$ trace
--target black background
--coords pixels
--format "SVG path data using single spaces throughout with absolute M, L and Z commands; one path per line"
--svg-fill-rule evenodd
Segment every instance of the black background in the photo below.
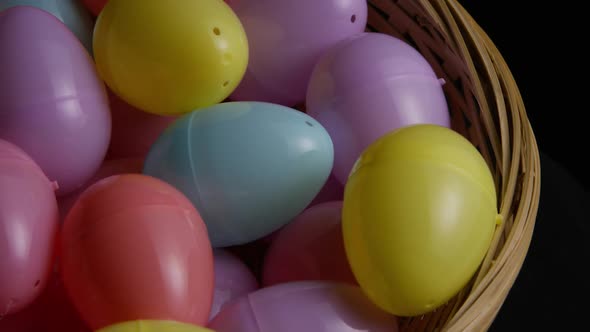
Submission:
M 533 241 L 522 270 L 490 331 L 584 331 L 588 329 L 586 318 L 590 304 L 590 286 L 586 271 L 590 262 L 590 199 L 588 193 L 590 178 L 585 160 L 590 142 L 587 118 L 589 109 L 587 99 L 590 95 L 586 71 L 588 54 L 581 50 L 588 38 L 584 36 L 586 22 L 590 22 L 590 17 L 584 19 L 582 10 L 565 2 L 541 4 L 537 1 L 524 4 L 518 1 L 462 0 L 462 4 L 490 36 L 508 63 L 520 88 L 542 154 L 541 177 L 541 201 Z
M 590 114 L 588 99 L 590 95 L 590 86 L 586 72 L 588 53 L 581 51 L 585 41 L 589 39 L 584 34 L 584 29 L 590 31 L 590 27 L 584 27 L 586 21 L 590 23 L 590 17 L 584 18 L 584 12 L 580 9 L 570 5 L 541 6 L 537 1 L 529 3 L 527 7 L 517 7 L 520 1 L 496 0 L 459 0 L 492 39 L 506 60 L 520 88 L 540 149 L 552 158 L 561 163 L 582 183 L 589 189 L 590 179 L 587 164 L 581 161 L 588 151 L 590 127 L 586 119 Z

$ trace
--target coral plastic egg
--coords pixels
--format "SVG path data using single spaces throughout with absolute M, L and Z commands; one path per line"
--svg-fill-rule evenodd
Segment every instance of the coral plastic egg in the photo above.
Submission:
M 60 220 L 63 221 L 71 208 L 75 203 L 81 194 L 89 187 L 98 181 L 113 175 L 126 174 L 140 174 L 143 166 L 143 160 L 136 158 L 126 158 L 124 159 L 108 160 L 103 163 L 95 175 L 85 184 L 79 189 L 67 195 L 58 198 L 58 203 L 60 214 Z
M 64 285 L 73 303 L 86 323 L 95 330 L 119 322 L 142 319 L 166 319 L 200 325 L 207 324 L 212 300 L 214 279 L 212 250 L 205 226 L 198 212 L 180 192 L 160 180 L 143 175 L 126 174 L 109 177 L 94 184 L 82 194 L 66 218 L 63 228 L 61 246 L 62 259 L 61 269 Z
M 336 201 L 316 205 L 306 210 L 291 222 L 279 231 L 278 235 L 274 238 L 265 258 L 263 274 L 263 283 L 267 286 L 294 281 L 317 280 L 335 281 L 356 284 L 355 278 L 348 263 L 343 242 L 341 221 L 342 201 Z
M 192 112 L 178 119 L 159 137 L 146 158 L 143 173 L 164 180 L 182 191 L 195 205 L 204 218 L 213 247 L 225 247 L 239 245 L 257 240 L 279 229 L 302 211 L 314 198 L 327 180 L 333 165 L 333 148 L 329 135 L 319 123 L 304 113 L 280 105 L 257 102 L 228 102 Z
M 106 84 L 126 102 L 146 112 L 164 115 L 182 114 L 223 101 L 234 89 L 243 77 L 248 61 L 248 42 L 241 23 L 229 6 L 221 0 L 126 0 L 122 1 L 109 1 L 98 18 L 94 32 L 94 50 L 97 67 Z
M 13 142 L 30 155 L 50 178 L 58 182 L 60 188 L 58 194 L 62 195 L 74 191 L 92 177 L 104 159 L 110 141 L 111 120 L 107 96 L 102 82 L 96 72 L 94 63 L 77 39 L 62 23 L 49 13 L 34 7 L 18 6 L 0 12 L 0 100 L 0 138 Z
M 92 39 L 93 23 L 89 14 L 78 0 L 2 0 L 0 3 L 0 12 L 5 9 L 17 6 L 33 6 L 48 12 L 52 14 L 66 25 L 77 37 L 87 50 L 92 54 Z
M 450 127 L 450 118 L 447 104 L 442 85 L 427 61 L 417 50 L 400 39 L 381 33 L 363 33 L 340 43 L 322 55 L 315 67 L 309 83 L 306 101 L 307 113 L 325 126 L 334 141 L 335 152 L 334 175 L 344 184 L 356 159 L 375 140 L 391 131 L 406 126 L 425 123 Z
M 495 187 L 492 175 L 484 159 L 469 141 L 451 129 L 434 125 L 417 125 L 404 128 L 384 136 L 371 145 L 362 155 L 354 168 L 346 186 L 343 210 L 343 231 L 346 251 L 353 271 L 359 284 L 370 298 L 383 309 L 397 316 L 413 316 L 430 312 L 448 301 L 462 289 L 473 276 L 488 250 L 496 225 L 499 220 Z
M 231 100 L 244 101 L 261 101 L 293 106 L 304 101 L 308 82 L 314 65 L 322 54 L 337 42 L 364 31 L 367 23 L 367 1 L 363 0 L 264 0 L 235 0 L 228 2 L 243 23 L 250 45 L 250 58 L 247 71 L 242 81 L 231 96 Z
M 27 154 L 13 144 L 0 140 L 0 321 L 4 315 L 17 312 L 29 305 L 41 294 L 49 278 L 54 256 L 54 245 L 58 227 L 57 203 L 54 192 L 55 188 L 38 166 Z
M 317 332 L 360 332 L 364 331 L 379 332 L 397 332 L 397 318 L 382 311 L 369 301 L 358 286 L 328 282 L 308 281 L 282 284 L 264 288 L 235 300 L 230 303 L 210 322 L 209 327 L 217 332 L 265 332 L 269 331 L 294 332 L 310 331 Z

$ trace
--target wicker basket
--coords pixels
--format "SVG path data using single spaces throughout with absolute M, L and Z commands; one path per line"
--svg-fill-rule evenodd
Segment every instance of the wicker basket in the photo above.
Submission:
M 499 311 L 521 268 L 531 241 L 540 195 L 540 158 L 534 135 L 526 114 L 522 99 L 513 77 L 500 53 L 482 29 L 456 0 L 369 0 L 369 22 L 368 31 L 377 31 L 401 38 L 415 47 L 426 57 L 438 75 L 446 80 L 445 91 L 450 109 L 453 128 L 471 141 L 485 158 L 495 178 L 500 204 L 499 209 L 505 222 L 498 226 L 491 246 L 486 257 L 477 274 L 466 288 L 445 306 L 428 315 L 401 319 L 401 331 L 484 331 L 488 329 Z

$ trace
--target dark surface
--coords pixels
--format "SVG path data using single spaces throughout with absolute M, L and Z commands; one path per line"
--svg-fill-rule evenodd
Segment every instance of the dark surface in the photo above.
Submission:
M 590 260 L 590 198 L 588 192 L 590 176 L 584 159 L 590 139 L 587 134 L 590 128 L 585 119 L 588 113 L 585 100 L 590 94 L 587 87 L 585 63 L 581 58 L 588 55 L 576 50 L 576 36 L 582 34 L 582 27 L 588 19 L 578 19 L 584 13 L 569 5 L 529 3 L 527 7 L 517 7 L 518 1 L 465 1 L 461 2 L 492 39 L 503 55 L 511 69 L 520 88 L 542 154 L 541 177 L 541 198 L 537 221 L 532 243 L 526 260 L 514 286 L 491 329 L 493 331 L 584 331 L 588 329 L 586 320 L 590 287 L 585 271 Z
M 508 0 L 459 0 L 494 42 L 507 62 L 515 78 L 523 97 L 529 118 L 532 124 L 540 149 L 552 158 L 565 166 L 586 188 L 590 188 L 590 173 L 586 163 L 582 161 L 590 144 L 587 100 L 590 96 L 587 78 L 588 53 L 581 51 L 580 47 L 587 38 L 582 32 L 588 30 L 583 11 L 569 5 L 541 5 L 535 2 L 529 3 L 524 7 L 518 7 L 518 1 Z
M 586 271 L 590 262 L 590 207 L 590 197 L 577 180 L 561 165 L 543 154 L 541 158 L 542 177 L 540 206 L 532 243 L 522 269 L 507 299 L 490 331 L 581 331 L 587 329 L 587 310 L 589 306 L 590 288 Z

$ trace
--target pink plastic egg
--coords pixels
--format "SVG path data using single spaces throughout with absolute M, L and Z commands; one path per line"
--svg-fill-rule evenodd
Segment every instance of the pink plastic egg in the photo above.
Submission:
M 379 33 L 363 33 L 340 43 L 324 54 L 318 62 L 313 72 L 308 88 L 306 102 L 307 112 L 325 127 L 333 140 L 334 148 L 334 174 L 344 185 L 355 162 L 363 150 L 378 138 L 391 131 L 410 125 L 427 123 L 450 127 L 450 118 L 445 95 L 440 81 L 427 61 L 418 51 L 404 41 L 388 35 Z
M 209 327 L 217 332 L 368 332 L 398 332 L 397 318 L 386 313 L 371 303 L 358 286 L 325 282 L 311 281 L 287 283 L 264 288 L 244 296 L 230 303 L 210 322 Z
M 107 159 L 136 158 L 145 158 L 152 145 L 160 135 L 176 118 L 171 116 L 162 116 L 144 112 L 135 108 L 124 101 L 113 93 L 109 91 L 109 96 L 112 119 L 112 129 L 110 145 L 107 154 Z
M 56 200 L 54 192 L 56 188 L 47 178 L 35 162 L 21 150 L 13 144 L 0 140 L 0 317 L 17 312 L 32 303 L 39 295 L 45 286 L 52 266 L 55 240 L 58 228 L 58 213 Z
M 328 178 L 326 182 L 320 191 L 310 203 L 307 208 L 326 202 L 343 200 L 344 194 L 344 186 L 338 181 L 332 173 Z M 270 245 L 278 235 L 282 228 L 278 230 L 259 240 Z
M 231 96 L 231 100 L 248 101 L 263 101 L 292 106 L 304 101 L 307 85 L 314 65 L 322 53 L 339 41 L 359 33 L 365 30 L 368 12 L 365 0 L 247 0 L 227 1 L 240 19 L 246 32 L 249 43 L 250 56 L 247 71 L 241 83 Z
M 119 322 L 143 319 L 173 320 L 202 326 L 208 322 L 213 294 L 214 281 L 212 249 L 205 226 L 199 214 L 186 197 L 167 183 L 145 175 L 126 174 L 112 176 L 96 183 L 87 189 L 76 202 L 67 216 L 63 227 L 61 245 L 61 272 L 66 290 L 85 322 L 94 330 Z
M 281 230 L 273 241 L 266 254 L 263 271 L 263 285 L 267 286 L 294 281 L 317 280 L 335 281 L 356 284 L 356 280 L 349 265 L 344 247 L 341 224 L 342 201 L 335 201 L 316 205 L 306 210 Z
M 124 158 L 126 159 L 105 160 L 95 175 L 80 188 L 74 192 L 58 198 L 58 203 L 60 214 L 60 220 L 63 221 L 71 208 L 82 193 L 93 184 L 103 179 L 113 175 L 126 174 L 140 174 L 143 166 L 143 160 L 136 158 Z
M 10 315 L 0 320 L 0 331 L 5 332 L 89 332 L 91 331 L 81 320 L 66 294 L 61 281 L 57 273 L 53 273 L 42 293 L 34 303 L 14 315 Z
M 214 293 L 213 302 L 210 315 L 210 320 L 230 301 L 254 291 L 258 289 L 258 282 L 247 266 L 237 257 L 229 252 L 222 249 L 215 249 L 214 254 L 215 288 Z
M 95 173 L 104 159 L 110 139 L 111 121 L 108 100 L 102 81 L 98 77 L 93 60 L 73 33 L 61 22 L 49 13 L 34 7 L 18 6 L 0 12 L 0 138 L 15 143 L 30 155 L 50 178 L 57 181 L 60 187 L 58 194 L 66 194 L 80 187 Z

